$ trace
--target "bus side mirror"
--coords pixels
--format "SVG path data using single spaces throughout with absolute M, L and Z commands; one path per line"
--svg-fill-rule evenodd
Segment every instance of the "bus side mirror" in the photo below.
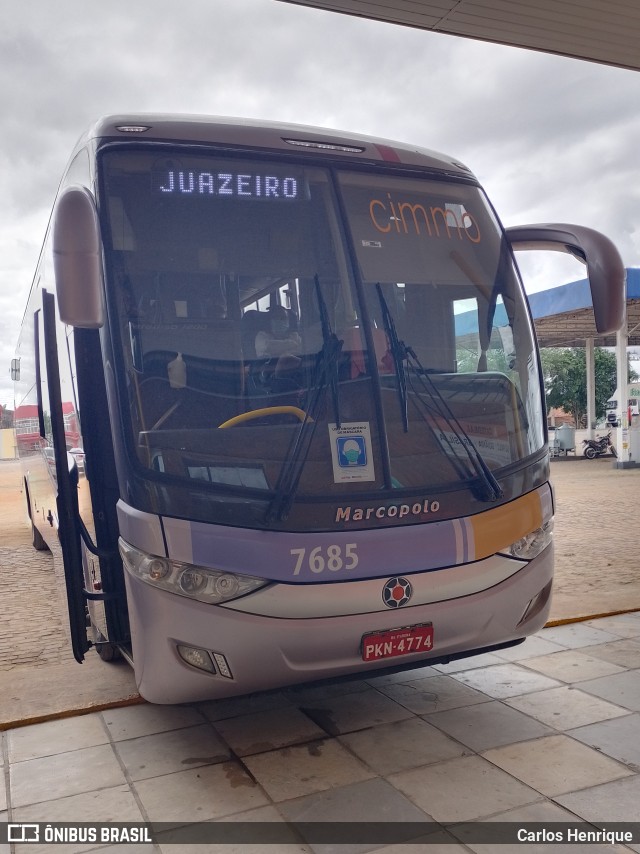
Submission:
M 20 359 L 14 358 L 11 362 L 11 369 L 10 367 L 11 379 L 13 381 L 20 381 Z
M 102 286 L 101 243 L 98 217 L 93 198 L 87 189 L 75 185 L 65 189 L 58 198 L 53 216 L 53 255 L 59 316 L 63 322 L 74 327 L 87 328 L 100 328 L 104 323 L 104 310 Z
M 599 334 L 609 334 L 618 330 L 624 325 L 626 302 L 626 275 L 624 265 L 616 247 L 606 236 L 597 231 L 587 227 L 565 224 L 538 224 L 506 228 L 506 236 L 514 250 L 551 250 L 569 253 L 586 265 L 591 292 L 596 328 Z

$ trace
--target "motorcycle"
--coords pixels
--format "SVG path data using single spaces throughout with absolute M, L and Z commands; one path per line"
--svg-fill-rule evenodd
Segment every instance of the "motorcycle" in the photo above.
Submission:
M 589 459 L 594 459 L 607 453 L 610 452 L 612 456 L 617 457 L 617 453 L 611 439 L 611 432 L 609 431 L 606 435 L 598 436 L 594 439 L 583 439 L 583 455 Z

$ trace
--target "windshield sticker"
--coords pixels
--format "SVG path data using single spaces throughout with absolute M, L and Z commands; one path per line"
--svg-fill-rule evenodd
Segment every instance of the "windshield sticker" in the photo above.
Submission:
M 371 199 L 369 206 L 370 221 L 379 233 L 389 234 L 393 229 L 399 234 L 451 240 L 456 236 L 460 240 L 467 238 L 471 243 L 479 244 L 482 238 L 478 222 L 469 211 L 459 204 L 432 205 L 428 206 L 408 200 L 396 200 L 387 192 L 387 200 Z
M 342 424 L 339 428 L 336 424 L 328 424 L 335 483 L 373 481 L 375 478 L 369 422 L 351 422 Z

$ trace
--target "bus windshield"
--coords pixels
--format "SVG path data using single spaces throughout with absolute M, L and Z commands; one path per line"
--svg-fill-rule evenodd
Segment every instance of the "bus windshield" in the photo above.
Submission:
M 259 159 L 164 146 L 143 149 L 107 148 L 101 155 L 100 204 L 107 260 L 109 317 L 127 445 L 161 513 L 209 521 L 216 500 L 235 506 L 234 525 L 283 524 L 306 506 L 308 529 L 314 504 L 408 499 L 450 491 L 480 502 L 501 498 L 498 480 L 544 447 L 540 377 L 530 319 L 509 248 L 483 191 L 472 183 L 386 169 L 366 172 L 279 159 Z M 318 518 L 317 528 L 327 527 L 331 514 Z

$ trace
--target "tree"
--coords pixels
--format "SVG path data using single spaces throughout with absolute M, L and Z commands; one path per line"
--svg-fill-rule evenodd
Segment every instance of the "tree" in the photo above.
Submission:
M 586 415 L 587 398 L 586 355 L 584 348 L 546 348 L 541 351 L 541 358 L 546 396 L 547 409 L 560 408 L 572 415 L 577 426 L 581 425 Z M 595 409 L 597 418 L 604 417 L 606 401 L 611 398 L 616 387 L 616 358 L 614 353 L 602 348 L 594 348 L 595 386 Z M 629 381 L 635 381 L 639 375 L 629 368 Z

